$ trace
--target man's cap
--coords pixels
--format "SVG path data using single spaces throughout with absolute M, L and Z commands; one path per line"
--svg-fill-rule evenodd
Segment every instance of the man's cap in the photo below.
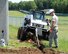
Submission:
M 48 12 L 49 14 L 55 11 L 53 10 L 55 9 L 50 9 Z

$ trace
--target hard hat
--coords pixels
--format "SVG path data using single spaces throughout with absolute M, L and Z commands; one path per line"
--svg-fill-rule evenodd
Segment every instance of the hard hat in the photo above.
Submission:
M 55 9 L 50 9 L 49 12 L 49 14 L 55 11 L 53 10 Z

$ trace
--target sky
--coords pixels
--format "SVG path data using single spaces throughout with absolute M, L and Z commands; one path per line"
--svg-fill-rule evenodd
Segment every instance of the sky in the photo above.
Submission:
M 19 3 L 21 1 L 34 1 L 32 0 L 7 0 L 10 1 Z

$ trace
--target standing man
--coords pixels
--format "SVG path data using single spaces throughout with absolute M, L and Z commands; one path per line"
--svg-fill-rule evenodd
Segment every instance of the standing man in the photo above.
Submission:
M 54 9 L 50 9 L 49 12 L 49 13 L 52 17 L 50 30 L 49 43 L 49 47 L 52 48 L 52 43 L 54 39 L 55 47 L 56 48 L 58 48 L 58 35 L 57 37 L 58 31 L 58 18 L 55 14 L 55 13 Z

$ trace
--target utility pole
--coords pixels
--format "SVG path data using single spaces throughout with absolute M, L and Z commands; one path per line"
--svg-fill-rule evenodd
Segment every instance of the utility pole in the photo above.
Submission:
M 0 38 L 1 40 L 2 32 L 3 31 L 4 31 L 4 35 L 3 39 L 4 39 L 6 44 L 8 44 L 9 34 L 9 25 L 8 21 L 9 23 L 8 19 L 9 21 L 8 16 L 8 0 L 0 0 Z

